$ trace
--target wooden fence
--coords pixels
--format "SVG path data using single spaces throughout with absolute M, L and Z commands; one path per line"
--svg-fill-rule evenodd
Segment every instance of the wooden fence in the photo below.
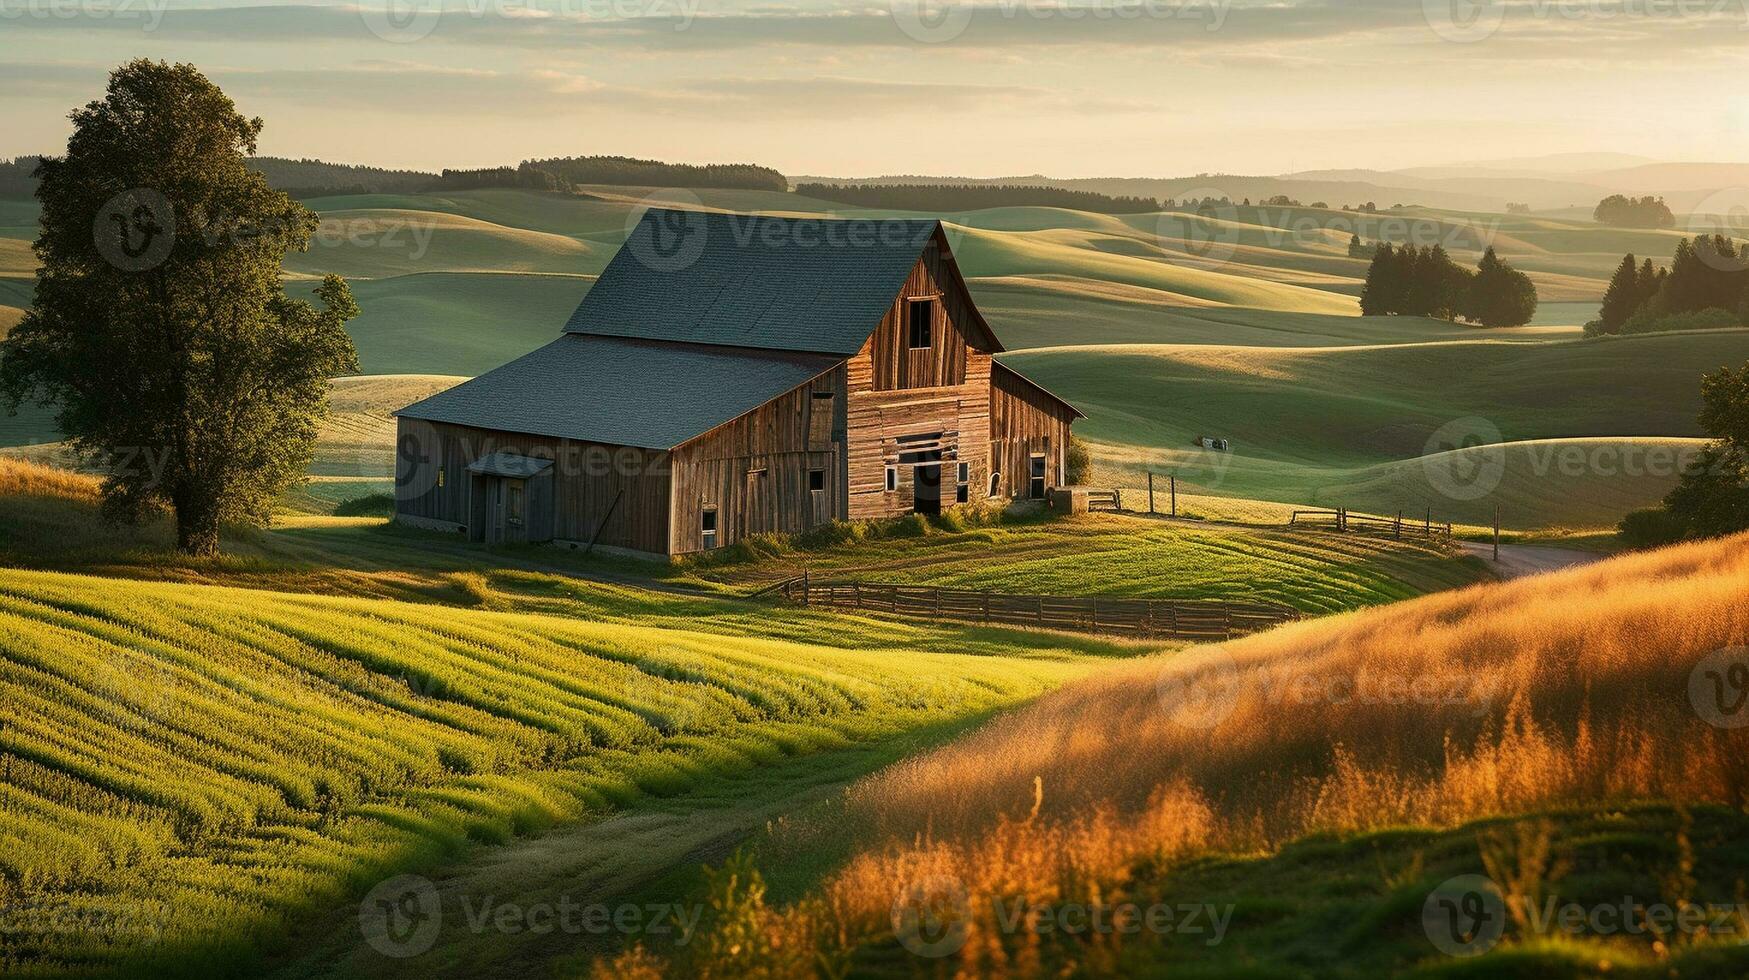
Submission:
M 1252 633 L 1300 618 L 1298 611 L 1282 605 L 1211 600 L 1143 599 L 1025 595 L 858 581 L 812 581 L 800 576 L 761 592 L 782 594 L 786 599 L 806 605 L 887 613 L 909 617 L 1099 633 L 1206 640 L 1218 640 Z
M 1451 522 L 1433 522 L 1430 512 L 1421 520 L 1405 519 L 1401 513 L 1393 518 L 1350 513 L 1345 507 L 1332 510 L 1294 510 L 1290 516 L 1289 525 L 1329 528 L 1341 532 L 1374 533 L 1399 538 L 1406 534 L 1428 536 L 1450 536 L 1453 532 Z
M 1110 490 L 1088 489 L 1087 494 L 1088 510 L 1093 511 L 1121 512 L 1122 508 L 1121 490 Z

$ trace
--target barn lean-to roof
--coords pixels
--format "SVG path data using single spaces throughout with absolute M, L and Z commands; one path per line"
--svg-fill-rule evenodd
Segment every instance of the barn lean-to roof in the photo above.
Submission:
M 567 334 L 549 344 L 489 372 L 400 410 L 399 415 L 431 421 L 581 441 L 668 451 L 801 385 L 834 368 L 843 359 L 833 355 L 764 352 Z

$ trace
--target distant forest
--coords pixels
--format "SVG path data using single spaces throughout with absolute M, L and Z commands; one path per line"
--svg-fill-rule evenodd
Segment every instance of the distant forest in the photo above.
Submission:
M 475 170 L 448 170 L 438 173 L 330 163 L 318 160 L 257 157 L 249 165 L 266 175 L 271 185 L 299 198 L 352 194 L 413 193 L 431 190 L 501 187 L 565 191 L 578 184 L 747 189 L 787 191 L 787 177 L 771 168 L 748 164 L 704 165 L 674 164 L 616 156 L 591 156 L 525 161 L 519 165 Z M 0 161 L 0 198 L 30 198 L 37 184 L 31 175 L 41 157 L 29 156 Z
M 660 161 L 613 156 L 588 156 L 530 160 L 521 165 L 546 171 L 572 184 L 589 184 L 763 190 L 782 192 L 788 189 L 787 178 L 777 170 L 752 164 L 718 164 L 698 165 L 665 163 Z
M 1009 206 L 1062 207 L 1097 213 L 1118 214 L 1159 211 L 1159 201 L 1144 197 L 1117 197 L 1098 193 L 1043 186 L 1003 185 L 885 184 L 843 184 L 805 183 L 795 186 L 798 194 L 857 206 L 931 212 L 950 212 Z

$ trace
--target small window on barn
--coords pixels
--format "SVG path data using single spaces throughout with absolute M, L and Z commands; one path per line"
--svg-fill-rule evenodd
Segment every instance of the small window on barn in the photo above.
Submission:
M 908 347 L 914 349 L 924 349 L 932 347 L 935 301 L 931 299 L 910 300 L 907 305 L 907 321 Z
M 701 513 L 701 526 L 702 544 L 705 549 L 711 549 L 717 547 L 718 531 L 718 514 L 715 507 L 707 507 Z
M 834 417 L 834 393 L 830 391 L 816 391 L 812 393 L 809 420 L 809 439 L 810 449 L 823 450 L 829 447 L 831 442 Z
M 956 489 L 956 502 L 963 504 L 969 502 L 969 485 L 965 484 L 959 484 Z
M 1046 457 L 1042 454 L 1035 454 L 1030 457 L 1030 467 L 1029 498 L 1034 499 L 1043 499 L 1045 495 L 1046 483 Z
M 809 490 L 813 492 L 823 492 L 825 488 L 825 469 L 811 469 L 808 474 L 809 486 Z
M 965 483 L 969 482 L 969 462 L 962 461 L 958 463 L 957 472 L 957 482 L 961 483 Z
M 897 468 L 893 466 L 887 466 L 885 469 L 885 490 L 888 492 L 893 492 L 897 490 Z
M 524 517 L 524 488 L 520 481 L 508 482 L 506 486 L 507 502 L 507 518 L 509 523 L 513 525 L 522 525 Z
M 993 498 L 999 497 L 1001 493 L 1001 473 L 993 471 L 990 478 L 988 497 Z
M 442 489 L 445 485 L 445 471 L 441 467 L 437 470 L 436 477 L 436 486 Z

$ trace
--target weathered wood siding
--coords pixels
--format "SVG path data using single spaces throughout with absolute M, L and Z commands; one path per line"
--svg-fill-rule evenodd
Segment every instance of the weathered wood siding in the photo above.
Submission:
M 969 500 L 981 500 L 988 488 L 989 384 L 992 343 L 978 324 L 970 299 L 938 241 L 929 244 L 889 310 L 861 351 L 847 362 L 847 400 L 848 516 L 857 520 L 910 513 L 915 503 L 914 466 L 898 461 L 902 451 L 922 444 L 940 447 L 942 506 L 955 504 L 958 462 L 969 464 Z M 912 298 L 936 298 L 931 348 L 913 350 L 908 347 L 907 304 Z M 897 489 L 886 491 L 886 468 L 895 467 Z
M 845 516 L 844 448 L 845 432 L 845 372 L 843 366 L 677 448 L 673 454 L 674 500 L 672 554 L 685 554 L 705 548 L 701 520 L 706 509 L 716 509 L 717 547 L 727 546 L 749 536 L 770 532 L 795 533 Z M 822 470 L 823 490 L 810 490 L 810 471 Z
M 465 529 L 470 519 L 471 476 L 467 465 L 493 452 L 504 451 L 553 460 L 551 495 L 551 537 L 561 542 L 588 542 L 599 533 L 600 545 L 666 555 L 669 537 L 670 497 L 669 453 L 489 430 L 401 417 L 397 429 L 396 513 L 417 524 Z M 527 505 L 535 506 L 537 496 L 530 494 Z
M 1023 499 L 1029 495 L 1030 459 L 1033 454 L 1043 454 L 1046 460 L 1045 479 L 1047 489 L 1064 485 L 1067 446 L 1073 414 L 1061 402 L 998 363 L 992 372 L 989 394 L 989 414 L 992 463 L 996 469 L 1001 494 Z

